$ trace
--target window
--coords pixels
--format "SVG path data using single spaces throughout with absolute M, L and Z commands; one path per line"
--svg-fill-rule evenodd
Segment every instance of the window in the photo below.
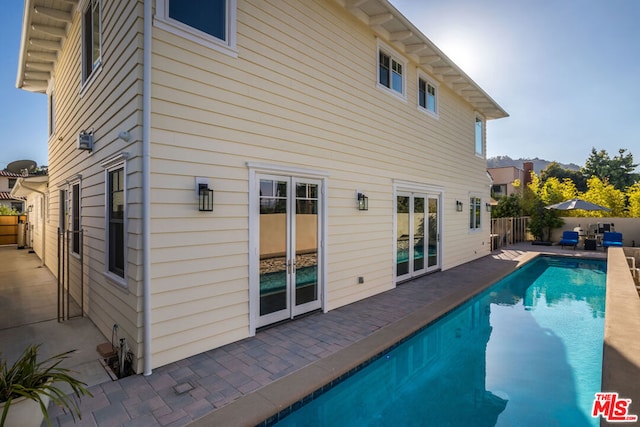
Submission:
M 8 178 L 8 188 L 11 190 L 15 186 L 17 182 L 17 178 Z
M 125 257 L 125 230 L 124 226 L 125 218 L 125 204 L 124 167 L 121 165 L 107 171 L 107 240 L 108 248 L 107 252 L 108 260 L 108 271 L 120 277 L 124 278 Z
M 101 62 L 101 42 L 100 19 L 100 0 L 88 0 L 87 4 L 83 12 L 82 43 L 83 41 L 83 59 L 82 82 L 85 83 L 99 66 Z
M 67 202 L 68 204 L 67 195 L 68 191 L 62 188 L 59 192 L 59 233 L 62 234 L 67 230 Z
M 481 198 L 472 196 L 469 203 L 470 209 L 470 230 L 476 230 L 481 228 Z
M 492 185 L 492 190 L 491 190 L 494 195 L 498 197 L 507 195 L 507 184 L 495 184 L 497 185 Z
M 480 117 L 476 117 L 475 122 L 475 153 L 480 156 L 484 156 L 484 122 Z
M 378 64 L 378 81 L 379 87 L 392 91 L 395 95 L 399 95 L 404 98 L 405 96 L 405 63 L 397 58 L 400 57 L 388 53 L 389 51 L 379 47 Z
M 49 128 L 49 136 L 53 135 L 55 131 L 55 97 L 53 91 L 49 96 L 48 110 Z
M 420 107 L 428 112 L 432 114 L 437 115 L 437 88 L 435 84 L 428 80 L 424 78 L 420 77 L 418 81 L 418 102 Z
M 79 255 L 81 250 L 80 239 L 80 182 L 71 185 L 71 235 L 71 248 L 73 253 Z
M 196 42 L 231 55 L 238 56 L 235 50 L 236 8 L 236 0 L 192 0 L 188 1 L 168 0 L 158 0 L 157 4 L 155 25 L 169 31 Z

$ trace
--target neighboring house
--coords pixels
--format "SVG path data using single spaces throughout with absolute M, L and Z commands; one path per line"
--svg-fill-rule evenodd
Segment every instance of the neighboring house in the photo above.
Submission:
M 70 235 L 67 277 L 84 287 L 84 310 L 107 337 L 116 323 L 135 355 L 135 368 L 139 373 L 255 334 L 264 326 L 316 310 L 328 311 L 391 289 L 399 282 L 430 272 L 448 269 L 488 254 L 490 182 L 486 173 L 486 121 L 506 117 L 506 112 L 386 0 L 352 1 L 311 0 L 282 2 L 246 0 L 211 2 L 208 11 L 169 0 L 26 0 L 17 86 L 49 96 L 49 181 L 46 238 L 48 268 L 57 272 L 57 228 Z
M 11 195 L 11 191 L 14 187 L 19 179 L 22 175 L 4 170 L 0 170 L 0 205 L 5 206 L 10 209 L 14 209 L 19 212 L 24 212 L 24 200 L 19 197 Z
M 533 163 L 529 162 L 525 162 L 522 169 L 512 166 L 489 168 L 487 170 L 492 179 L 491 193 L 497 198 L 510 195 L 516 192 L 522 192 L 526 185 L 531 182 L 531 173 L 533 170 Z M 516 181 L 518 182 L 518 186 L 513 186 Z

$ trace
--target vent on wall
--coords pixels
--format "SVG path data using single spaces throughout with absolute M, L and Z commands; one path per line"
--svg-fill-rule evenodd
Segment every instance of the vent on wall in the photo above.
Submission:
M 77 146 L 77 148 L 81 150 L 93 150 L 93 133 L 90 133 L 83 131 L 78 135 Z

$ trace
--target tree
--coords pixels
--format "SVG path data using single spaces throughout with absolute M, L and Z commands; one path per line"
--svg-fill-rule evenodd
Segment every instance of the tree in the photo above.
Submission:
M 571 180 L 578 191 L 583 192 L 587 190 L 587 186 L 586 179 L 582 172 L 563 168 L 556 162 L 551 162 L 545 169 L 541 171 L 540 176 L 541 180 L 545 181 L 552 177 L 556 178 L 562 182 L 567 179 Z
M 557 178 L 551 178 L 544 182 L 532 171 L 531 178 L 531 182 L 525 192 L 525 196 L 523 199 L 523 207 L 525 212 L 530 216 L 529 229 L 534 236 L 539 241 L 546 241 L 551 235 L 553 229 L 560 227 L 564 224 L 564 220 L 560 217 L 560 213 L 554 209 L 545 209 L 546 206 L 563 201 L 565 196 L 568 192 L 575 191 L 575 187 L 571 185 L 561 183 Z
M 627 216 L 625 213 L 625 195 L 623 191 L 617 189 L 611 184 L 596 177 L 593 177 L 588 180 L 588 190 L 581 196 L 584 200 L 609 208 L 611 211 L 589 211 L 582 215 L 586 217 L 620 217 Z
M 591 155 L 586 161 L 582 173 L 587 179 L 595 177 L 599 178 L 603 182 L 608 182 L 613 185 L 616 189 L 624 191 L 628 187 L 632 185 L 640 179 L 640 175 L 633 172 L 638 165 L 633 163 L 633 155 L 630 153 L 626 153 L 627 149 L 619 149 L 618 155 L 611 159 L 606 150 L 597 151 L 592 147 Z
M 518 217 L 522 215 L 522 204 L 521 197 L 517 191 L 508 196 L 501 197 L 498 201 L 498 204 L 492 208 L 491 214 L 492 218 L 503 218 Z
M 628 208 L 627 210 L 628 216 L 636 218 L 640 217 L 640 182 L 636 182 L 635 184 L 627 188 L 626 194 L 628 202 Z

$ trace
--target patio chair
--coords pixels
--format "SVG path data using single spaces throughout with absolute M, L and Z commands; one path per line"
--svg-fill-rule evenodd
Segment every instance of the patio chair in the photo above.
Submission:
M 622 233 L 618 232 L 604 232 L 602 241 L 602 245 L 604 249 L 606 249 L 611 246 L 616 247 L 622 247 Z
M 573 246 L 575 250 L 579 240 L 579 233 L 576 231 L 563 231 L 562 239 L 559 241 L 560 245 L 564 248 L 565 244 L 567 246 Z

